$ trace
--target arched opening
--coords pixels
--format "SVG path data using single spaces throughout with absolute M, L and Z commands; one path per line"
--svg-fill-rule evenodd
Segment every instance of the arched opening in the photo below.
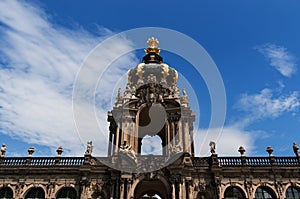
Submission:
M 300 197 L 300 192 L 299 188 L 298 188 L 294 186 L 290 186 L 286 191 L 286 199 L 299 199 Z
M 156 194 L 153 196 L 149 196 L 148 194 L 144 194 L 146 195 L 142 196 L 142 199 L 161 199 L 161 197 Z
M 103 193 L 105 192 L 94 192 L 92 195 L 92 199 L 106 199 L 107 198 L 105 194 Z
M 255 192 L 255 199 L 275 199 L 276 197 L 276 196 L 272 189 L 268 187 L 262 186 L 261 186 L 257 188 Z
M 1 188 L 0 191 L 0 199 L 13 199 L 13 193 L 12 189 L 8 187 L 3 187 L 5 188 Z
M 160 143 L 155 146 L 154 147 L 158 146 L 162 148 L 166 145 L 166 131 L 165 127 L 166 123 L 166 112 L 164 106 L 159 103 L 155 103 L 150 106 L 146 104 L 145 104 L 137 114 L 138 114 L 137 120 L 138 126 L 137 131 L 138 129 L 138 146 L 136 147 L 137 153 L 142 154 L 142 145 L 146 145 L 144 144 L 146 143 L 141 143 L 149 139 L 151 135 L 155 141 L 158 141 L 158 137 L 155 136 L 159 136 L 161 139 Z M 143 154 L 153 154 L 152 152 L 150 153 L 145 153 L 145 147 L 143 146 Z M 164 150 L 157 150 L 163 152 L 158 154 L 164 154 Z M 142 139 L 146 137 L 146 139 L 144 140 Z
M 159 180 L 142 180 L 137 186 L 134 191 L 134 199 L 151 199 L 149 198 L 156 199 L 168 199 L 169 197 L 168 192 L 169 194 L 168 188 Z
M 56 199 L 76 199 L 77 195 L 76 190 L 72 187 L 65 187 L 61 188 L 57 194 Z
M 163 155 L 163 151 L 162 142 L 161 138 L 157 135 L 153 136 L 149 136 L 147 135 L 142 139 L 141 144 L 141 155 L 150 155 L 148 154 L 157 155 Z
M 28 192 L 25 197 L 25 199 L 45 199 L 45 194 L 44 190 L 40 187 L 35 187 L 37 188 L 31 188 Z
M 198 192 L 197 197 L 197 199 L 206 199 L 210 198 L 208 192 L 203 191 L 199 191 L 201 192 Z
M 236 186 L 228 186 L 230 187 L 226 188 L 224 195 L 224 199 L 246 199 L 246 197 L 242 189 Z

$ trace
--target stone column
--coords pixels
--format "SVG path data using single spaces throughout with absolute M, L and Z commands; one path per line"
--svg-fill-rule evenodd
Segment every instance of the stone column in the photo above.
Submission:
M 166 127 L 167 141 L 167 145 L 171 146 L 171 139 L 170 128 L 170 124 L 168 123 L 166 123 Z
M 193 185 L 191 180 L 192 178 L 190 177 L 186 177 L 186 187 L 188 195 L 188 198 L 186 199 L 193 199 L 193 192 L 192 185 Z
M 111 150 L 112 146 L 112 133 L 110 130 L 109 135 L 109 141 L 108 145 L 109 143 L 108 147 L 108 151 L 107 155 L 109 158 L 112 154 L 112 148 Z
M 120 198 L 118 199 L 124 199 L 125 188 L 124 184 L 125 180 L 123 179 L 121 179 L 120 188 Z
M 217 197 L 220 199 L 222 199 L 222 187 L 220 177 L 215 176 L 215 184 Z
M 129 118 L 126 118 L 126 127 L 125 136 L 128 143 L 128 145 L 132 145 L 131 138 L 131 123 L 129 122 Z
M 194 158 L 195 151 L 194 150 L 194 136 L 193 131 L 194 130 L 190 131 L 190 148 L 191 146 L 190 150 L 191 148 L 191 153 Z
M 113 198 L 114 199 L 118 199 L 120 196 L 120 185 L 121 187 L 120 182 L 117 178 L 115 185 L 115 189 L 114 187 L 115 191 L 114 189 L 115 194 Z
M 118 154 L 119 142 L 120 129 L 120 125 L 122 124 L 118 123 L 115 137 L 115 142 L 114 151 L 114 155 Z
M 114 190 L 115 186 L 114 184 L 111 184 L 110 193 L 110 199 L 114 199 L 115 198 L 114 194 Z
M 132 180 L 131 179 L 127 179 L 127 199 L 130 199 L 132 197 L 130 195 L 132 187 Z
M 183 132 L 184 147 L 184 152 L 186 152 L 190 153 L 189 138 L 190 138 L 189 129 L 188 121 L 184 121 L 183 126 L 183 130 L 184 134 Z
M 177 122 L 177 126 L 178 132 L 177 131 L 178 137 L 179 139 L 178 144 L 181 148 L 182 150 L 184 147 L 183 135 L 184 133 L 182 127 L 182 121 L 181 119 Z
M 108 199 L 112 199 L 116 198 L 115 192 L 116 190 L 115 191 L 117 184 L 117 180 L 115 178 L 111 178 L 111 180 L 109 182 L 109 186 L 110 186 L 109 190 L 109 194 L 110 198 Z
M 129 130 L 130 140 L 130 144 L 135 152 L 136 152 L 135 147 L 135 142 L 134 144 L 135 140 L 134 142 L 135 138 L 134 125 L 133 121 L 132 123 L 131 121 L 129 124 Z
M 121 124 L 121 130 L 120 128 L 121 136 L 121 144 L 123 144 L 126 139 L 127 143 L 129 142 L 127 141 L 125 135 L 126 137 L 125 129 L 125 125 L 124 120 Z
M 185 199 L 185 193 L 183 191 L 182 181 L 179 181 L 179 198 L 181 199 Z
M 182 181 L 182 199 L 187 199 L 186 196 L 186 184 L 184 178 Z
M 175 187 L 175 181 L 172 181 L 172 199 L 176 199 L 176 193 L 175 190 L 176 192 Z
M 176 134 L 174 122 L 171 120 L 171 132 L 173 136 L 173 141 L 172 139 L 173 143 L 173 147 L 176 146 Z

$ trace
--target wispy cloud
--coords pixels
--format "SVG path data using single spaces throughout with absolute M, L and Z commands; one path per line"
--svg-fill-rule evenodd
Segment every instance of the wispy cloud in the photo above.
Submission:
M 267 44 L 259 46 L 255 48 L 266 57 L 269 61 L 271 66 L 275 67 L 283 76 L 290 77 L 296 72 L 296 60 L 294 56 L 284 47 L 273 44 Z
M 1 81 L 0 90 L 0 125 L 2 130 L 0 133 L 4 133 L 28 143 L 48 146 L 54 151 L 59 145 L 63 145 L 69 155 L 83 155 L 84 148 L 77 133 L 73 119 L 72 100 L 72 87 L 78 70 L 82 62 L 95 45 L 107 37 L 109 34 L 98 36 L 90 33 L 82 29 L 68 29 L 55 24 L 50 21 L 48 16 L 38 7 L 25 2 L 18 1 L 2 0 L 0 4 L 0 77 Z M 131 65 L 135 60 L 135 56 L 129 56 L 129 58 L 123 59 L 119 67 L 115 65 L 115 75 L 114 80 L 120 78 L 127 70 L 122 66 Z M 113 57 L 117 55 L 119 48 L 129 48 L 129 43 L 124 40 L 119 40 L 115 44 L 118 48 L 110 48 L 101 56 Z M 100 94 L 105 99 L 111 99 L 112 91 L 106 91 Z M 98 67 L 105 66 L 107 63 L 100 57 L 98 61 Z M 100 103 L 100 107 L 97 111 L 102 113 L 105 117 L 107 109 L 102 109 Z M 99 150 L 103 152 L 102 147 L 107 145 L 102 144 Z M 107 125 L 104 118 L 102 125 Z M 82 109 L 87 108 L 82 105 Z M 87 129 L 86 134 L 90 134 Z M 105 139 L 100 140 L 105 143 Z M 107 108 L 107 102 L 104 107 Z M 103 136 L 97 135 L 98 138 Z
M 246 93 L 242 94 L 235 106 L 239 110 L 246 112 L 246 115 L 236 121 L 232 124 L 227 125 L 222 128 L 208 129 L 210 130 L 202 129 L 196 131 L 196 145 L 196 152 L 202 154 L 209 154 L 209 147 L 208 145 L 210 141 L 216 141 L 218 146 L 217 150 L 219 155 L 237 155 L 239 146 L 244 146 L 247 150 L 248 154 L 255 154 L 255 140 L 259 137 L 266 137 L 269 133 L 262 131 L 256 131 L 246 130 L 249 125 L 253 123 L 258 119 L 276 118 L 285 113 L 296 113 L 300 106 L 300 100 L 299 91 L 294 91 L 285 95 L 283 92 L 285 85 L 280 80 L 279 84 L 279 88 L 273 90 L 268 88 L 265 88 L 258 93 L 250 94 Z M 265 44 L 255 48 L 267 58 L 271 65 L 285 77 L 290 77 L 295 74 L 297 69 L 296 58 L 284 47 L 273 44 Z
M 248 154 L 253 154 L 255 150 L 255 141 L 258 136 L 265 134 L 264 132 L 260 131 L 250 131 L 244 130 L 242 126 L 236 125 L 230 125 L 223 128 L 210 129 L 209 132 L 206 129 L 202 129 L 195 132 L 195 149 L 197 154 L 204 155 L 210 155 L 210 149 L 209 145 L 210 141 L 216 142 L 216 151 L 220 156 L 224 156 L 228 155 L 231 156 L 235 156 L 239 155 L 238 149 L 241 145 L 246 149 Z
M 283 114 L 288 112 L 293 113 L 297 111 L 300 105 L 299 93 L 296 91 L 285 95 L 280 92 L 277 93 L 269 88 L 262 89 L 260 93 L 254 94 L 243 94 L 237 103 L 237 107 L 241 110 L 250 113 L 250 117 L 254 119 L 269 118 L 275 118 Z
M 249 125 L 254 123 L 256 120 L 276 118 L 286 113 L 290 113 L 294 114 L 299 111 L 300 103 L 300 97 L 297 91 L 292 92 L 288 94 L 283 94 L 283 90 L 284 86 L 282 82 L 280 82 L 280 87 L 274 90 L 266 88 L 255 94 L 242 94 L 235 106 L 238 110 L 246 112 L 246 114 L 233 123 L 225 126 L 222 128 L 208 129 L 210 130 L 202 129 L 198 130 L 195 135 L 196 139 L 195 138 L 196 153 L 203 155 L 209 155 L 209 142 L 214 140 L 217 144 L 217 153 L 220 155 L 238 155 L 237 151 L 240 145 L 246 148 L 248 154 L 256 154 L 256 145 L 255 143 L 257 139 L 267 138 L 270 134 L 262 130 L 249 130 Z

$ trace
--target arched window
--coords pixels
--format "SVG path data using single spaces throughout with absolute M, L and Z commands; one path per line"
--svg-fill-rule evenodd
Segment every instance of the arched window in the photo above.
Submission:
M 171 198 L 169 194 L 171 194 L 170 193 L 167 186 L 161 181 L 159 180 L 148 181 L 148 180 L 143 181 L 139 182 L 136 187 L 134 191 L 134 198 L 139 199 L 164 199 Z
M 208 193 L 206 192 L 199 192 L 197 195 L 197 199 L 205 199 L 209 198 L 208 195 Z
M 225 191 L 224 195 L 224 199 L 244 199 L 246 198 L 244 193 L 239 187 L 235 186 L 232 186 L 228 187 Z
M 161 138 L 157 135 L 151 137 L 151 136 L 146 135 L 142 140 L 141 154 L 144 155 L 150 155 L 148 154 L 157 155 L 163 155 L 162 146 L 162 142 Z
M 71 187 L 62 187 L 64 188 L 60 189 L 56 197 L 58 199 L 76 199 L 77 195 L 77 194 L 75 189 Z
M 300 197 L 300 193 L 299 189 L 293 186 L 289 187 L 288 188 L 286 191 L 286 199 L 299 199 Z
M 0 199 L 13 199 L 13 191 L 10 189 L 12 188 L 6 187 L 2 188 L 0 190 Z
M 156 194 L 154 196 L 150 196 L 146 194 L 141 198 L 144 199 L 161 199 L 161 197 Z
M 258 187 L 255 192 L 255 199 L 275 199 L 276 197 L 273 191 L 268 187 Z
M 25 199 L 45 199 L 45 194 L 43 189 L 39 187 L 35 187 L 37 188 L 33 188 L 29 190 L 25 197 Z

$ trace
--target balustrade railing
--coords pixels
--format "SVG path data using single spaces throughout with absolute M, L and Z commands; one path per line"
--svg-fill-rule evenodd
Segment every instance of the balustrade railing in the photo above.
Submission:
M 62 157 L 58 158 L 54 157 L 33 157 L 29 158 L 23 157 L 22 158 L 16 157 L 18 158 L 12 157 L 6 157 L 0 160 L 0 167 L 7 166 L 7 167 L 18 166 L 53 166 L 57 165 L 62 166 L 79 166 L 84 164 L 84 157 Z
M 29 157 L 7 157 L 0 159 L 0 167 L 37 166 L 79 166 L 84 165 L 84 157 Z M 258 166 L 262 167 L 269 166 L 300 166 L 300 159 L 296 157 L 218 157 L 219 166 L 224 167 L 249 166 Z M 169 160 L 162 156 L 143 156 L 138 158 L 138 164 L 149 163 L 154 162 L 157 164 L 173 164 L 167 161 Z M 193 157 L 192 159 L 194 167 L 211 167 L 211 157 Z M 105 162 L 109 161 L 108 157 L 100 160 Z
M 300 163 L 297 157 L 220 157 L 218 159 L 221 167 L 222 166 L 269 166 L 276 165 L 279 166 L 300 166 Z

